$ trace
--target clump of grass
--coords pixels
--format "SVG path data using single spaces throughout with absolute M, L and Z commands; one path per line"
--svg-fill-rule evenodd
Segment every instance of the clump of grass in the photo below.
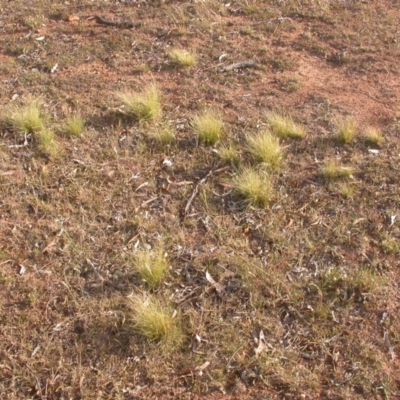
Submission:
M 161 246 L 159 249 L 153 250 L 143 249 L 139 251 L 135 254 L 133 264 L 134 268 L 138 273 L 143 280 L 151 287 L 155 287 L 160 285 L 163 281 L 168 269 L 168 264 L 164 254 L 164 250 Z
M 278 137 L 296 139 L 302 139 L 306 136 L 306 131 L 304 127 L 294 122 L 294 121 L 290 115 L 287 115 L 276 112 L 268 112 L 266 115 L 266 119 L 272 130 L 274 134 L 278 136 Z
M 270 177 L 264 172 L 260 170 L 256 170 L 249 168 L 245 168 L 234 178 L 234 186 L 236 191 L 245 198 L 246 201 L 249 205 L 259 207 L 266 207 L 272 200 L 274 193 Z
M 151 341 L 165 345 L 174 347 L 180 345 L 183 339 L 183 335 L 179 318 L 174 318 L 174 313 L 172 308 L 163 301 L 153 295 L 145 297 L 137 295 L 132 298 L 131 301 L 130 306 L 132 310 L 132 320 L 137 331 Z
M 218 151 L 218 153 L 222 161 L 236 165 L 239 163 L 239 155 L 238 151 L 236 147 L 233 143 L 229 143 L 229 144 L 221 146 Z
M 195 55 L 185 50 L 179 49 L 172 49 L 168 55 L 173 64 L 179 67 L 183 68 L 187 67 L 191 67 L 195 65 L 197 61 Z
M 49 156 L 56 156 L 58 153 L 58 147 L 53 130 L 49 129 L 45 129 L 35 134 L 35 141 L 38 148 L 41 152 Z
M 37 132 L 41 131 L 45 126 L 45 118 L 41 110 L 41 105 L 38 99 L 29 99 L 25 105 L 21 105 L 13 104 L 6 109 L 2 118 L 8 127 L 9 126 L 14 132 L 25 134 Z
M 383 140 L 383 136 L 382 132 L 378 129 L 373 127 L 368 127 L 365 132 L 364 137 L 365 135 L 365 140 L 368 144 L 372 145 L 379 146 L 381 145 Z
M 140 121 L 145 121 L 156 120 L 162 116 L 162 108 L 159 91 L 156 85 L 152 84 L 145 89 L 144 91 L 139 93 L 128 90 L 124 91 L 116 92 L 116 96 L 122 103 L 124 107 L 122 111 L 127 115 L 135 118 Z
M 357 133 L 358 125 L 356 120 L 352 117 L 347 117 L 338 123 L 336 137 L 339 142 L 343 144 L 347 144 L 351 143 L 354 139 Z
M 353 171 L 351 167 L 347 167 L 340 165 L 334 160 L 329 160 L 321 167 L 320 172 L 323 177 L 328 181 L 331 181 L 339 179 L 347 178 L 351 177 Z
M 79 115 L 75 115 L 67 118 L 64 125 L 63 130 L 64 133 L 69 136 L 74 136 L 76 137 L 81 135 L 83 131 L 85 126 L 85 122 L 83 118 Z
M 213 145 L 221 139 L 223 131 L 223 121 L 220 115 L 216 113 L 207 110 L 204 114 L 196 115 L 193 119 L 193 127 L 198 136 L 199 140 L 204 143 L 211 145 Z
M 162 123 L 161 125 L 157 126 L 153 132 L 152 133 L 153 138 L 157 140 L 161 145 L 168 145 L 172 144 L 175 140 L 175 134 L 173 129 L 171 125 L 167 123 Z
M 273 169 L 277 169 L 281 165 L 282 159 L 282 149 L 280 145 L 278 137 L 273 136 L 269 130 L 263 130 L 252 135 L 247 138 L 248 147 L 250 152 L 255 158 L 258 161 L 264 164 Z

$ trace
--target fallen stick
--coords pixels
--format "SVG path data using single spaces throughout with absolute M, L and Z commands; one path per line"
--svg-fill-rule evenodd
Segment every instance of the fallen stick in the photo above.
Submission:
M 247 68 L 253 68 L 257 66 L 256 62 L 252 60 L 248 60 L 246 61 L 232 64 L 222 68 L 220 71 L 223 72 L 231 71 L 236 69 Z
M 200 186 L 206 182 L 211 176 L 222 172 L 230 168 L 228 167 L 225 167 L 214 170 L 210 170 L 207 174 L 206 176 L 199 180 L 186 204 L 183 214 L 183 218 L 184 218 L 188 215 L 193 201 L 197 194 L 198 194 Z

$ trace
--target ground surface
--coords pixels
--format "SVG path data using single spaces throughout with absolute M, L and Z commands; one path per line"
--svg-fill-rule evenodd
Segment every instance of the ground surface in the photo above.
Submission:
M 400 7 L 397 1 L 192 1 L 56 2 L 32 0 L 0 3 L 0 105 L 5 111 L 11 102 L 41 96 L 49 123 L 56 131 L 66 116 L 79 112 L 87 123 L 82 137 L 57 136 L 59 155 L 51 157 L 38 153 L 31 141 L 2 124 L 0 132 L 0 397 L 6 399 L 198 399 L 379 399 L 400 397 L 399 246 L 399 209 L 400 113 L 399 104 Z M 245 136 L 265 125 L 264 113 L 275 108 L 289 113 L 308 130 L 303 141 L 281 140 L 285 151 L 284 166 L 272 176 L 277 195 L 267 209 L 247 207 L 231 187 L 240 166 L 220 161 L 220 143 L 209 147 L 197 141 L 190 123 L 194 115 L 209 107 L 220 111 L 225 123 L 225 143 L 234 142 L 243 163 L 250 163 L 245 148 Z M 129 295 L 151 293 L 170 302 L 182 321 L 183 344 L 171 351 L 142 337 L 132 325 Z M 155 127 L 127 120 L 119 114 L 115 91 L 128 88 L 138 91 L 156 81 L 162 97 L 163 119 L 172 125 L 177 141 L 162 147 L 147 133 Z M 131 267 L 136 249 L 164 242 L 170 268 L 163 284 L 150 290 Z M 318 172 L 327 158 L 354 168 L 347 181 L 327 183 Z M 343 146 L 334 139 L 337 121 L 350 114 L 359 122 L 359 137 Z M 195 51 L 198 64 L 188 69 L 173 66 L 167 55 L 173 47 Z M 94 14 L 113 20 L 142 21 L 140 27 L 125 29 L 96 24 Z M 367 144 L 361 135 L 369 125 L 381 130 L 385 139 L 379 146 Z M 222 66 L 253 59 L 258 67 L 221 72 Z M 199 180 L 218 168 L 201 186 L 186 216 L 182 213 Z

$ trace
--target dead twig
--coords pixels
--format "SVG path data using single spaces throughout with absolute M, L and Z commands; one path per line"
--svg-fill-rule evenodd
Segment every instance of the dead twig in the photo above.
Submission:
M 185 209 L 184 207 L 183 218 L 184 218 L 188 215 L 193 201 L 197 194 L 198 194 L 200 186 L 206 182 L 212 175 L 218 174 L 225 171 L 226 170 L 230 168 L 228 167 L 224 167 L 214 170 L 210 170 L 205 177 L 202 178 L 196 185 L 191 195 L 186 204 Z
M 247 61 L 236 63 L 229 65 L 220 69 L 221 72 L 225 72 L 230 71 L 237 69 L 248 68 L 253 68 L 257 66 L 256 62 L 252 60 L 247 60 Z

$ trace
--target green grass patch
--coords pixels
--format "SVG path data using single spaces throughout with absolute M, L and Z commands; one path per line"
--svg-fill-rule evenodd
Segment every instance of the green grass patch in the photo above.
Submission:
M 353 170 L 351 167 L 346 167 L 341 165 L 335 160 L 329 160 L 320 168 L 320 173 L 323 178 L 328 181 L 332 181 L 351 177 Z
M 67 118 L 62 129 L 62 132 L 68 136 L 73 136 L 77 137 L 81 135 L 85 127 L 85 122 L 83 118 L 79 115 L 74 115 Z

